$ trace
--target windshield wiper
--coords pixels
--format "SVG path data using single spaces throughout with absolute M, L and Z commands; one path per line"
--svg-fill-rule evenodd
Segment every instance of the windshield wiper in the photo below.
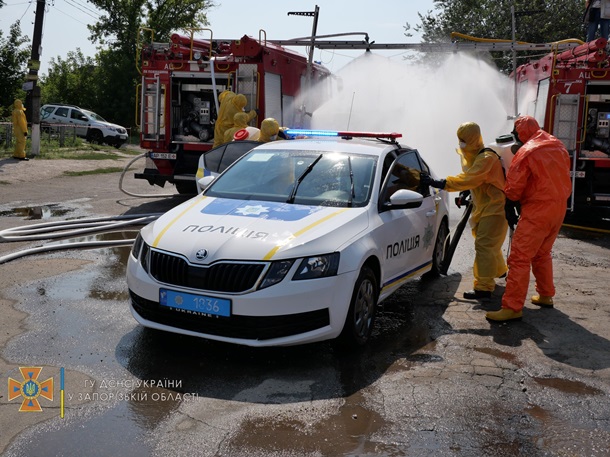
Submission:
M 310 173 L 313 168 L 323 156 L 323 154 L 320 154 L 304 171 L 299 177 L 296 181 L 294 186 L 286 203 L 293 203 L 299 186 L 305 177 Z

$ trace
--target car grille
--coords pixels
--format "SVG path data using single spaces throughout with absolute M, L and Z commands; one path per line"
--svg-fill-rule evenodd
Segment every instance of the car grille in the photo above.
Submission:
M 246 263 L 222 262 L 209 266 L 197 266 L 191 265 L 183 258 L 157 251 L 151 250 L 149 268 L 150 273 L 158 282 L 201 290 L 234 293 L 244 292 L 253 289 L 266 266 L 266 263 Z
M 134 310 L 144 319 L 161 324 L 173 327 L 211 335 L 252 340 L 265 340 L 296 335 L 328 326 L 330 322 L 328 309 L 323 309 L 297 314 L 270 316 L 251 316 L 233 315 L 229 317 L 212 317 L 181 313 L 163 307 L 157 302 L 146 299 L 137 295 L 130 290 L 131 299 Z

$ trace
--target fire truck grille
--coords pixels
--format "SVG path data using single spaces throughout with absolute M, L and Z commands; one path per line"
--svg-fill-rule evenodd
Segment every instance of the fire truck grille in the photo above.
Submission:
M 172 255 L 151 250 L 150 255 L 150 273 L 157 281 L 168 284 L 202 290 L 235 293 L 244 292 L 254 288 L 266 265 L 262 263 L 242 263 L 222 262 L 206 267 L 189 265 L 183 258 Z

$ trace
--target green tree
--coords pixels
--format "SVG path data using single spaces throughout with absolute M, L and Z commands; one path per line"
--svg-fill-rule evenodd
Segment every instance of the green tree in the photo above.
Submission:
M 153 29 L 155 33 L 155 41 L 168 41 L 172 31 L 202 27 L 208 24 L 206 11 L 215 4 L 208 0 L 90 0 L 93 5 L 105 12 L 94 25 L 89 26 L 92 41 L 105 47 L 97 56 L 98 70 L 97 88 L 105 104 L 98 106 L 100 114 L 122 125 L 133 126 L 135 118 L 135 91 L 140 78 L 136 65 L 138 42 L 141 28 Z
M 15 98 L 25 99 L 25 94 L 21 88 L 27 72 L 27 62 L 31 52 L 31 46 L 26 45 L 29 41 L 28 36 L 22 36 L 19 21 L 10 26 L 9 35 L 5 38 L 1 30 L 0 33 L 0 82 L 0 118 L 7 116 L 12 110 L 13 103 Z
M 74 51 L 67 52 L 66 60 L 59 57 L 50 59 L 48 73 L 41 78 L 41 103 L 52 103 L 73 104 L 94 110 L 99 104 L 98 90 L 92 90 L 97 84 L 95 59 L 89 57 L 85 57 L 79 48 Z
M 421 33 L 423 42 L 449 42 L 452 31 L 475 37 L 502 40 L 512 40 L 512 22 L 511 7 L 514 6 L 516 20 L 515 35 L 516 41 L 534 43 L 546 43 L 570 39 L 583 40 L 585 36 L 583 20 L 584 0 L 434 0 L 434 11 L 419 15 L 421 23 L 413 28 Z M 507 72 L 512 70 L 512 58 L 509 53 L 497 53 L 492 53 L 500 70 Z M 519 53 L 520 58 L 526 58 L 533 53 Z M 406 29 L 410 29 L 408 23 Z

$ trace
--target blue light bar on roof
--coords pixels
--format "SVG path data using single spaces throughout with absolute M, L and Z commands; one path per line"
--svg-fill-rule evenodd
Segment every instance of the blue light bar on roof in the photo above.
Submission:
M 376 132 L 341 131 L 321 130 L 293 129 L 289 129 L 285 131 L 286 135 L 294 137 L 344 137 L 355 138 L 359 137 L 362 138 L 383 138 L 394 139 L 402 137 L 402 134 L 398 133 Z
M 289 129 L 285 131 L 285 135 L 294 136 L 323 136 L 334 137 L 339 136 L 339 131 L 322 130 L 318 130 L 296 129 Z

